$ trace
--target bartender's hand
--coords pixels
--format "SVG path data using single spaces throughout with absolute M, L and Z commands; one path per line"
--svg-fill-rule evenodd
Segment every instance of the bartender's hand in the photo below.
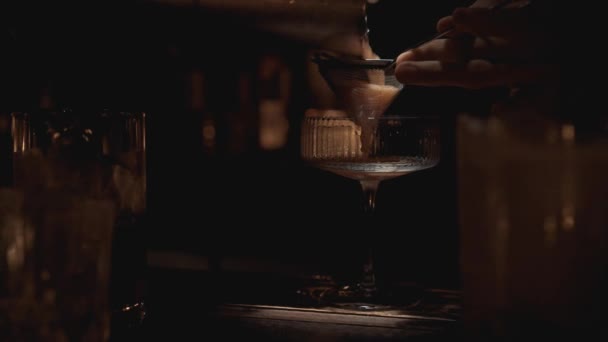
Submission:
M 438 20 L 437 29 L 441 33 L 454 27 L 454 32 L 445 39 L 436 39 L 412 50 L 406 51 L 397 58 L 396 75 L 399 81 L 405 84 L 428 86 L 454 86 L 474 89 L 478 88 L 502 86 L 516 86 L 534 83 L 550 82 L 555 77 L 556 67 L 551 28 L 555 27 L 547 20 L 546 11 L 531 4 L 527 6 L 515 0 L 514 5 L 492 11 L 475 5 L 467 8 L 456 8 L 451 15 Z

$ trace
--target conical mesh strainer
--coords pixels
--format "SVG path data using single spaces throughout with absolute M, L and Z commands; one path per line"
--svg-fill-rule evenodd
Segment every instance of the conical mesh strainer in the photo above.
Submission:
M 388 68 L 394 61 L 389 59 L 366 59 L 346 58 L 323 52 L 314 55 L 313 60 L 318 66 L 319 72 L 337 97 L 340 106 L 353 118 L 374 118 L 381 115 L 402 88 L 402 84 L 397 80 L 394 74 L 394 69 Z
M 362 59 L 342 57 L 323 52 L 314 55 L 313 60 L 317 65 L 320 73 L 336 96 L 339 109 L 345 112 L 349 118 L 361 128 L 361 140 L 364 152 L 370 144 L 377 127 L 377 117 L 398 114 L 387 112 L 387 110 L 397 96 L 403 86 L 395 77 L 394 73 L 390 72 L 388 66 L 392 64 L 393 60 L 385 59 Z

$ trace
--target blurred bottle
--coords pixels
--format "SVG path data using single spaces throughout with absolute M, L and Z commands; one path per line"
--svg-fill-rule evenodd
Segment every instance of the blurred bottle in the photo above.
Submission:
M 510 102 L 495 106 L 489 118 L 462 114 L 458 121 L 458 136 L 461 245 L 461 262 L 464 302 L 464 322 L 467 334 L 475 340 L 492 340 L 509 341 L 532 337 L 548 338 L 561 337 L 607 336 L 605 308 L 608 297 L 604 294 L 608 284 L 608 181 L 604 178 L 608 170 L 608 118 L 593 108 L 551 106 L 557 95 L 553 90 L 537 89 L 532 96 L 520 95 Z
M 283 148 L 287 143 L 289 127 L 289 121 L 287 115 L 287 109 L 290 101 L 291 81 L 291 72 L 278 55 L 268 54 L 261 57 L 258 69 L 258 101 L 259 123 L 259 144 L 262 149 L 271 151 Z
M 188 106 L 189 110 L 193 112 L 193 115 L 201 121 L 201 140 L 203 155 L 207 157 L 212 157 L 216 155 L 217 133 L 217 123 L 213 114 L 205 109 L 205 80 L 203 72 L 197 69 L 195 69 L 190 72 L 190 85 L 189 89 L 190 91 L 189 98 L 190 102 Z

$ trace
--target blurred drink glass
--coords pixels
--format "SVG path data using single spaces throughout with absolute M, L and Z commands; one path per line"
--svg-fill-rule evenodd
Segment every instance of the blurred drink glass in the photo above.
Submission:
M 42 111 L 27 113 L 13 113 L 12 129 L 13 137 L 13 169 L 15 187 L 23 197 L 23 217 L 33 237 L 32 254 L 34 262 L 31 270 L 37 301 L 49 297 L 58 318 L 66 320 L 63 328 L 60 324 L 42 325 L 57 330 L 55 337 L 91 341 L 108 339 L 111 316 L 112 336 L 125 336 L 128 330 L 140 324 L 144 314 L 143 299 L 143 284 L 145 268 L 145 252 L 141 227 L 146 204 L 145 114 L 135 113 L 63 109 L 59 111 Z M 73 328 L 83 330 L 76 335 L 66 332 Z M 91 325 L 94 320 L 101 322 L 98 327 Z M 69 318 L 70 311 L 80 315 Z
M 0 190 L 0 234 L 2 238 L 0 245 L 1 280 L 0 303 L 0 338 L 4 341 L 107 341 L 109 335 L 108 286 L 109 276 L 112 231 L 115 211 L 113 203 L 107 200 L 51 191 L 39 193 L 37 198 L 33 198 L 13 189 Z

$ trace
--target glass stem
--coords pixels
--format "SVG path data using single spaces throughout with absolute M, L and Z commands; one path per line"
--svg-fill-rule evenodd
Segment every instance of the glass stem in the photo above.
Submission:
M 379 180 L 361 180 L 360 183 L 363 191 L 364 197 L 364 204 L 363 202 L 365 212 L 369 217 L 373 216 L 376 204 L 376 195 L 379 185 Z
M 363 266 L 363 278 L 360 285 L 364 296 L 370 297 L 374 296 L 377 291 L 375 275 L 374 269 L 373 250 L 372 246 L 370 244 Z M 376 201 L 376 195 L 379 185 L 379 180 L 362 180 L 360 182 L 363 192 L 363 203 L 366 219 L 371 220 L 374 216 Z

